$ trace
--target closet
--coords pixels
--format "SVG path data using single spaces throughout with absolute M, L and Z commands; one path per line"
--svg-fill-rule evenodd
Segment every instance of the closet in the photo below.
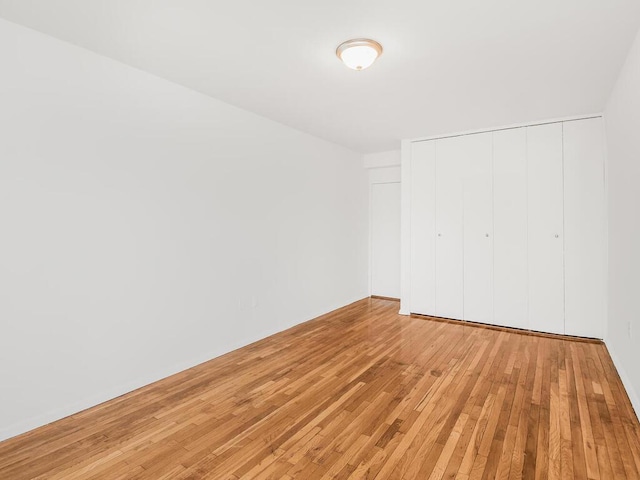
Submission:
M 412 313 L 555 333 L 602 338 L 605 312 L 605 286 L 604 149 L 601 117 L 549 123 L 409 143 L 408 161 L 409 175 L 409 240 L 410 250 L 408 299 L 403 298 Z
M 563 124 L 557 123 L 527 128 L 527 184 L 528 200 L 527 204 L 528 236 L 528 326 L 532 330 L 556 333 L 564 333 L 564 318 L 563 215 L 563 147 L 562 138 Z
M 564 223 L 565 319 L 565 334 L 601 338 L 604 334 L 606 275 L 606 232 L 604 174 L 604 142 L 601 119 L 595 119 L 564 123 Z
M 463 222 L 462 240 L 463 246 L 463 306 L 464 317 L 473 318 L 478 322 L 491 323 L 493 318 L 493 255 L 492 164 L 492 135 L 487 133 L 462 137 L 466 146 L 461 171 L 462 176 Z
M 436 143 L 436 165 L 435 204 L 436 238 L 435 283 L 435 314 L 442 317 L 457 319 L 463 319 L 464 300 L 463 295 L 464 260 L 463 239 L 463 170 L 466 156 L 470 151 L 468 137 L 445 139 Z
M 527 237 L 528 233 L 527 204 L 527 132 L 525 127 L 493 132 L 493 196 L 495 200 L 493 204 L 494 222 L 493 228 L 494 236 L 494 274 L 493 290 L 494 324 L 519 328 L 527 328 L 528 324 L 527 296 L 528 280 L 528 270 L 527 266 L 528 246 Z

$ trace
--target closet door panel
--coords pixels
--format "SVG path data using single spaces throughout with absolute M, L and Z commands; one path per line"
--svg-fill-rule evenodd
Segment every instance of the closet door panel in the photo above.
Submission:
M 601 118 L 564 122 L 564 195 L 565 217 L 565 333 L 572 335 L 603 338 L 605 312 L 604 299 L 606 271 L 605 264 L 604 163 L 603 130 Z
M 522 328 L 528 328 L 527 312 L 527 150 L 526 127 L 493 132 L 493 169 L 494 255 L 493 291 L 494 324 Z
M 436 283 L 436 315 L 447 318 L 463 319 L 463 186 L 462 170 L 464 163 L 464 151 L 462 137 L 455 137 L 436 141 Z
M 463 271 L 464 313 L 465 320 L 487 323 L 491 323 L 493 319 L 493 291 L 492 260 L 493 253 L 492 177 L 492 132 L 461 137 L 461 145 L 463 157 L 463 209 L 464 267 Z
M 432 315 L 436 314 L 435 302 L 436 278 L 435 256 L 436 252 L 435 212 L 436 164 L 436 141 L 412 143 L 411 166 L 411 307 L 411 312 Z
M 554 333 L 564 333 L 564 278 L 563 255 L 563 160 L 562 123 L 555 123 L 527 128 L 528 208 L 528 285 L 529 294 L 528 311 L 529 329 Z

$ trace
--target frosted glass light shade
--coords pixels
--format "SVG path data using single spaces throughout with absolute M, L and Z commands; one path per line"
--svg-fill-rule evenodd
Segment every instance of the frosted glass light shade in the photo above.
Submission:
M 379 43 L 369 39 L 354 39 L 343 43 L 336 49 L 336 54 L 343 62 L 346 66 L 355 70 L 362 70 L 372 65 L 375 61 L 382 53 L 382 47 Z

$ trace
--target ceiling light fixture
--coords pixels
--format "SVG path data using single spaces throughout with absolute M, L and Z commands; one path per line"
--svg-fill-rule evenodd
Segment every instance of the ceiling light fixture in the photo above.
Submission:
M 362 70 L 373 64 L 378 57 L 382 54 L 383 50 L 382 46 L 377 42 L 370 39 L 360 38 L 346 41 L 339 45 L 335 53 L 347 67 L 356 70 Z

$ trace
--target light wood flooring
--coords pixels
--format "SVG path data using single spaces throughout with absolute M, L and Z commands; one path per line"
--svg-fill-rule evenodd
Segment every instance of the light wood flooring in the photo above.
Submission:
M 379 299 L 366 299 L 106 403 L 0 444 L 0 480 L 41 479 L 319 479 L 323 478 L 358 479 L 640 479 L 640 427 L 604 345 L 516 333 L 428 319 L 398 316 L 398 303 Z

